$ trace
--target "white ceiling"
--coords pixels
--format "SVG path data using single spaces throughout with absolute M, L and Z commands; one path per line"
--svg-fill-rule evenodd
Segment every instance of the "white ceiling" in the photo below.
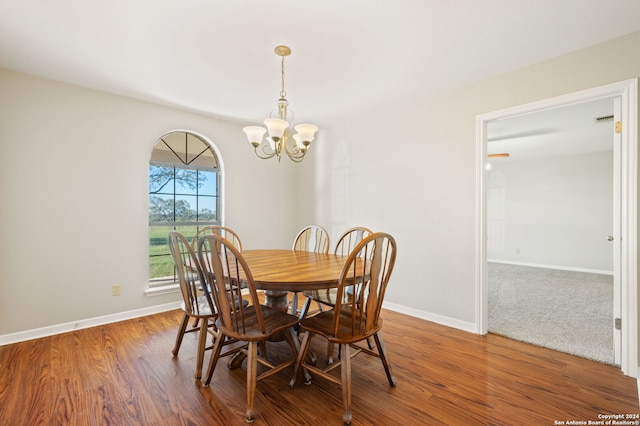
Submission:
M 607 120 L 596 120 L 597 118 L 612 117 L 614 113 L 613 98 L 605 98 L 508 118 L 487 123 L 487 137 L 488 141 L 487 150 L 488 154 L 507 153 L 511 155 L 507 158 L 494 158 L 489 161 L 495 163 L 508 161 L 510 162 L 586 153 L 613 151 L 613 136 L 614 124 L 613 119 Z
M 421 96 L 477 81 L 640 30 L 640 1 L 552 0 L 303 0 L 0 0 L 0 67 L 96 89 L 237 120 L 260 121 L 274 108 L 280 89 L 280 58 L 273 53 L 275 45 L 288 44 L 294 52 L 286 61 L 286 90 L 297 122 L 309 121 L 326 128 L 355 111 L 402 95 Z

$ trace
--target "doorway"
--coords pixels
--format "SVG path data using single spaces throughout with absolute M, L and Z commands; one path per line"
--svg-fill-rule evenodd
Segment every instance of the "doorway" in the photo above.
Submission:
M 487 262 L 488 258 L 487 203 L 488 174 L 485 168 L 490 137 L 498 138 L 498 132 L 490 133 L 493 124 L 536 113 L 543 114 L 569 106 L 586 106 L 589 102 L 617 100 L 616 114 L 621 117 L 614 120 L 623 123 L 623 127 L 616 137 L 618 141 L 614 171 L 614 176 L 619 176 L 618 185 L 620 189 L 620 196 L 614 199 L 615 206 L 613 239 L 612 272 L 619 281 L 617 296 L 614 301 L 615 310 L 614 316 L 620 319 L 620 326 L 614 330 L 618 334 L 619 350 L 616 360 L 625 374 L 636 377 L 637 373 L 637 249 L 636 225 L 637 221 L 637 191 L 636 187 L 637 165 L 637 79 L 618 83 L 543 101 L 482 115 L 477 118 L 478 173 L 477 206 L 477 247 L 478 253 L 476 269 L 477 331 L 484 335 L 488 330 L 488 298 Z M 539 151 L 538 154 L 558 148 L 552 145 Z M 552 133 L 553 129 L 542 128 L 537 131 Z M 512 145 L 513 153 L 517 152 L 516 145 Z M 611 327 L 614 327 L 614 318 L 611 318 Z M 491 229 L 491 233 L 495 236 L 495 229 Z M 515 255 L 516 248 L 510 247 Z M 510 152 L 498 152 L 505 155 Z
M 619 346 L 614 345 L 614 282 L 619 284 L 619 269 L 613 267 L 614 247 L 619 245 L 612 238 L 614 227 L 620 223 L 614 220 L 614 185 L 619 189 L 619 179 L 614 180 L 614 98 L 604 98 L 488 122 L 487 127 L 487 238 L 488 332 L 583 357 L 607 364 L 615 364 L 620 352 Z

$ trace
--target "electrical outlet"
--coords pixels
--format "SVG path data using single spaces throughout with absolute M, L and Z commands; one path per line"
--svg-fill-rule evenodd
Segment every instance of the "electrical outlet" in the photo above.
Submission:
M 112 295 L 115 296 L 119 296 L 121 293 L 121 286 L 119 285 L 113 285 L 112 288 Z

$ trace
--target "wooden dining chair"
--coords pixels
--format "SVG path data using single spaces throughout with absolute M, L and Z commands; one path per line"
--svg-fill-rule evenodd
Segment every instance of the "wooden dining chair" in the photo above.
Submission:
M 371 230 L 365 227 L 353 227 L 344 232 L 339 239 L 334 250 L 334 254 L 344 256 L 348 256 L 361 241 L 373 233 Z M 299 319 L 302 320 L 308 313 L 312 301 L 318 303 L 321 313 L 323 305 L 330 307 L 334 307 L 337 293 L 336 288 L 331 289 L 311 290 L 304 290 L 302 293 L 307 298 L 300 312 Z M 327 351 L 327 364 L 333 364 L 334 345 L 329 341 Z M 346 289 L 344 296 L 350 298 L 353 294 L 354 290 L 352 287 Z
M 250 270 L 240 251 L 229 241 L 216 234 L 200 237 L 198 244 L 198 256 L 219 313 L 216 323 L 216 329 L 219 334 L 214 340 L 213 350 L 204 384 L 209 385 L 216 367 L 224 337 L 246 342 L 248 346 L 240 351 L 247 357 L 247 401 L 245 419 L 248 423 L 255 419 L 254 404 L 257 382 L 293 364 L 294 359 L 275 365 L 264 357 L 264 350 L 259 354 L 258 347 L 268 340 L 284 339 L 288 342 L 296 357 L 298 350 L 298 343 L 294 328 L 298 320 L 296 316 L 261 304 L 256 289 Z M 243 287 L 249 300 L 249 305 L 234 302 L 243 297 Z M 257 375 L 257 363 L 268 368 L 264 373 Z
M 172 351 L 174 357 L 178 355 L 185 333 L 199 331 L 195 379 L 200 380 L 202 373 L 202 366 L 206 344 L 207 332 L 216 316 L 215 308 L 210 294 L 202 289 L 201 283 L 205 282 L 198 258 L 188 240 L 179 231 L 171 231 L 168 236 L 169 249 L 174 262 L 183 300 L 180 307 L 184 314 L 179 328 L 174 347 Z M 187 329 L 189 318 L 195 319 L 195 327 Z
M 373 233 L 371 230 L 365 227 L 353 227 L 343 233 L 337 243 L 334 250 L 334 254 L 342 256 L 348 256 L 361 241 Z M 306 290 L 301 293 L 308 298 L 301 312 L 300 320 L 304 317 L 308 311 L 310 302 L 313 301 L 332 307 L 335 305 L 335 297 L 338 290 L 334 289 L 311 290 Z M 351 288 L 346 295 L 352 294 L 353 290 Z
M 216 225 L 211 225 L 200 228 L 198 232 L 193 236 L 191 243 L 193 248 L 197 250 L 197 242 L 200 237 L 204 235 L 215 234 L 219 235 L 230 241 L 239 251 L 242 251 L 242 245 L 241 240 L 237 233 L 230 228 L 222 226 Z
M 380 334 L 383 324 L 380 314 L 384 297 L 396 259 L 396 242 L 391 235 L 384 233 L 374 233 L 359 243 L 350 254 L 340 277 L 334 308 L 303 319 L 299 324 L 304 336 L 296 363 L 294 375 L 290 382 L 291 388 L 295 385 L 300 369 L 324 378 L 336 384 L 341 384 L 343 404 L 343 423 L 350 424 L 352 419 L 351 408 L 351 362 L 353 357 L 362 352 L 380 357 L 390 386 L 395 387 L 396 382 L 383 341 Z M 340 345 L 342 355 L 339 361 L 323 369 L 304 362 L 312 340 L 317 334 L 332 343 Z M 362 346 L 361 342 L 366 341 L 368 337 L 373 337 L 377 351 Z M 353 297 L 343 297 L 350 287 L 355 290 Z M 331 371 L 339 367 L 341 371 L 340 377 L 336 377 Z
M 296 236 L 294 240 L 292 249 L 295 251 L 306 251 L 320 253 L 329 253 L 330 241 L 328 232 L 323 227 L 316 225 L 311 225 L 302 229 Z M 298 307 L 298 291 L 292 291 L 291 308 L 291 312 L 294 316 L 299 314 Z

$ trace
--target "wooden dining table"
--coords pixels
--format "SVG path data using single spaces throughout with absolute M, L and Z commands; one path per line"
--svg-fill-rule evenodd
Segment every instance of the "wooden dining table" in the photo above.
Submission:
M 296 251 L 288 249 L 259 249 L 242 251 L 242 255 L 248 265 L 257 289 L 265 290 L 265 304 L 286 311 L 288 307 L 287 293 L 291 291 L 318 290 L 337 287 L 340 275 L 348 256 L 302 251 Z
M 318 290 L 337 287 L 341 273 L 348 256 L 302 251 L 296 251 L 289 249 L 257 249 L 253 250 L 243 250 L 241 253 L 249 268 L 256 288 L 265 291 L 265 305 L 288 312 L 289 304 L 287 296 L 290 291 Z M 241 352 L 229 359 L 228 364 L 229 369 L 238 368 L 242 363 L 246 355 Z M 311 350 L 309 353 L 310 361 L 315 363 L 315 356 Z M 282 340 L 282 336 L 274 335 L 271 340 L 277 341 Z

